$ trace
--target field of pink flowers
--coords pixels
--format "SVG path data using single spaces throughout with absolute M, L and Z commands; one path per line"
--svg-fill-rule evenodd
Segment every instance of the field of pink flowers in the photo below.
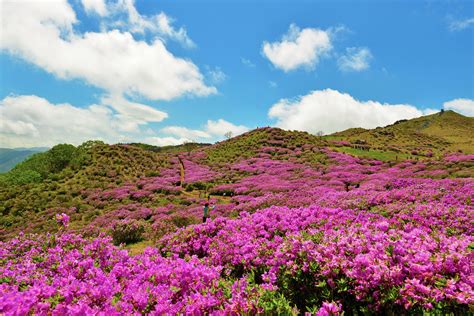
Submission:
M 474 155 L 450 155 L 438 160 L 391 162 L 361 159 L 326 149 L 315 149 L 310 146 L 289 153 L 276 147 L 264 147 L 254 157 L 227 164 L 205 164 L 205 152 L 199 151 L 182 157 L 186 168 L 186 182 L 191 192 L 208 185 L 212 203 L 220 201 L 212 215 L 212 220 L 204 224 L 185 225 L 181 228 L 171 225 L 171 218 L 201 218 L 203 197 L 182 193 L 177 159 L 173 156 L 158 176 L 148 177 L 110 189 L 88 191 L 90 205 L 127 200 L 117 210 L 96 217 L 87 228 L 76 230 L 68 228 L 70 218 L 76 216 L 73 209 L 61 210 L 55 218 L 60 228 L 56 234 L 24 235 L 0 243 L 0 314 L 10 315 L 169 314 L 254 314 L 258 313 L 334 315 L 351 314 L 468 314 L 474 312 L 474 179 L 453 177 L 454 172 L 474 168 Z M 140 231 L 144 234 L 155 234 L 155 246 L 134 257 L 113 242 L 113 233 L 129 236 Z M 149 207 L 159 194 L 181 197 L 183 203 Z M 325 155 L 327 164 L 306 163 L 301 157 L 316 150 Z

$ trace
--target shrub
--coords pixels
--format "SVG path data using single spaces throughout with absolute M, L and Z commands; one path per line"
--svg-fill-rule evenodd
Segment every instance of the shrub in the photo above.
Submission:
M 171 220 L 174 225 L 179 228 L 187 226 L 191 224 L 195 224 L 197 222 L 195 218 L 191 217 L 176 215 L 177 216 L 173 216 Z
M 145 223 L 142 221 L 130 219 L 126 219 L 120 220 L 114 222 L 111 227 L 110 231 L 114 244 L 118 245 L 123 243 L 126 244 L 134 243 L 143 240 L 143 235 L 145 231 Z
M 176 226 L 171 223 L 167 221 L 157 221 L 150 226 L 146 232 L 146 238 L 153 241 L 153 242 L 157 242 L 163 236 L 176 230 Z
M 40 173 L 36 171 L 32 170 L 15 170 L 3 175 L 3 176 L 0 180 L 0 184 L 2 183 L 6 185 L 8 184 L 13 185 L 20 185 L 30 183 L 40 182 L 42 179 L 42 177 Z

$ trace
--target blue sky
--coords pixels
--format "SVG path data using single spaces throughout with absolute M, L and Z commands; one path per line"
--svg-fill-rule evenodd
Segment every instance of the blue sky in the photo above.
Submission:
M 327 133 L 358 126 L 370 128 L 391 123 L 397 119 L 416 117 L 445 107 L 474 117 L 474 3 L 470 1 L 137 1 L 127 0 L 111 1 L 97 0 L 17 1 L 1 0 L 2 38 L 0 61 L 0 112 L 3 122 L 0 127 L 0 147 L 49 146 L 62 142 L 78 144 L 87 139 L 102 139 L 108 142 L 139 141 L 160 145 L 194 141 L 210 142 L 221 139 L 228 130 L 235 135 L 256 127 L 270 125 L 285 128 Z M 17 25 L 16 20 L 27 21 Z

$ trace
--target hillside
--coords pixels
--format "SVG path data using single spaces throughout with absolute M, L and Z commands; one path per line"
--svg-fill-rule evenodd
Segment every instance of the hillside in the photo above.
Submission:
M 370 130 L 362 129 L 350 129 L 330 135 L 328 138 L 347 141 L 356 146 L 358 145 L 362 148 L 366 146 L 371 149 L 376 150 L 385 150 L 413 156 L 421 156 L 440 155 L 447 152 L 454 152 L 459 151 L 470 154 L 474 153 L 474 118 L 464 116 L 453 111 L 445 111 L 413 119 L 399 121 L 391 125 Z
M 158 147 L 142 144 L 127 144 L 109 145 L 99 142 L 87 142 L 77 148 L 71 145 L 59 145 L 44 153 L 37 154 L 16 166 L 12 171 L 0 176 L 0 210 L 3 214 L 0 229 L 0 238 L 7 238 L 22 230 L 29 232 L 38 232 L 55 229 L 52 214 L 61 210 L 73 210 L 71 229 L 79 231 L 89 230 L 90 225 L 99 228 L 103 219 L 113 220 L 117 211 L 134 212 L 138 209 L 166 208 L 169 215 L 165 218 L 173 228 L 198 222 L 202 199 L 211 192 L 216 198 L 216 202 L 226 205 L 221 209 L 224 214 L 239 201 L 223 194 L 235 193 L 229 187 L 236 183 L 244 182 L 256 175 L 259 182 L 264 175 L 270 181 L 281 181 L 281 185 L 288 182 L 270 174 L 266 166 L 254 168 L 250 165 L 267 160 L 271 169 L 274 161 L 292 165 L 297 170 L 308 167 L 319 172 L 332 166 L 331 156 L 338 152 L 346 152 L 363 159 L 378 159 L 384 161 L 402 161 L 405 156 L 401 153 L 374 147 L 369 150 L 356 150 L 346 144 L 365 138 L 368 142 L 376 140 L 380 147 L 383 139 L 394 142 L 404 138 L 422 125 L 434 130 L 446 121 L 446 117 L 460 117 L 458 130 L 469 130 L 471 121 L 452 113 L 445 113 L 442 119 L 435 115 L 400 123 L 381 129 L 371 130 L 354 129 L 339 133 L 338 138 L 345 137 L 343 141 L 314 136 L 305 132 L 287 131 L 276 128 L 261 128 L 215 144 L 187 144 L 178 146 Z M 472 166 L 450 164 L 442 177 L 465 177 L 474 175 Z M 281 197 L 270 201 L 261 200 L 258 204 L 246 205 L 247 209 L 253 210 L 266 205 L 287 204 Z M 466 140 L 445 133 L 451 140 L 450 146 L 465 146 Z M 181 179 L 180 159 L 185 170 L 185 180 Z M 389 133 L 400 135 L 391 140 Z M 428 127 L 426 121 L 434 122 Z M 437 165 L 434 159 L 430 164 Z
M 122 208 L 124 204 L 130 204 L 132 208 L 141 207 L 170 207 L 176 209 L 186 206 L 196 206 L 200 203 L 194 200 L 199 194 L 203 195 L 217 185 L 232 182 L 243 177 L 245 173 L 234 170 L 228 166 L 231 161 L 236 162 L 254 157 L 267 156 L 279 159 L 317 163 L 324 160 L 325 155 L 319 150 L 326 143 L 319 138 L 302 132 L 288 132 L 278 129 L 264 128 L 255 130 L 229 140 L 212 145 L 190 144 L 162 148 L 141 144 L 130 144 L 108 145 L 98 142 L 87 142 L 77 148 L 71 145 L 58 145 L 45 153 L 37 154 L 16 166 L 12 171 L 0 177 L 0 210 L 3 214 L 1 219 L 0 238 L 13 235 L 20 229 L 33 232 L 38 232 L 52 229 L 51 214 L 59 209 L 74 209 L 77 215 L 73 217 L 76 221 L 71 226 L 79 230 L 83 229 L 97 218 L 110 212 Z M 178 157 L 182 158 L 190 174 L 194 169 L 202 170 L 203 175 L 196 179 L 192 177 L 180 186 Z M 178 226 L 196 222 L 199 216 L 184 213 L 168 217 L 173 224 Z M 121 195 L 120 190 L 124 191 L 125 199 L 113 197 Z M 150 186 L 144 193 L 137 193 Z
M 0 173 L 6 172 L 10 170 L 17 164 L 23 161 L 27 158 L 36 153 L 43 152 L 49 149 L 47 148 L 0 148 Z
M 183 314 L 201 311 L 216 313 L 297 315 L 307 312 L 363 314 L 373 310 L 381 314 L 467 314 L 474 302 L 472 287 L 465 281 L 472 277 L 474 155 L 448 151 L 457 146 L 470 146 L 469 140 L 451 130 L 469 132 L 472 122 L 452 113 L 444 113 L 460 120 L 448 124 L 445 117 L 429 116 L 374 130 L 353 129 L 330 137 L 320 137 L 301 132 L 270 128 L 260 128 L 215 144 L 188 144 L 163 148 L 142 144 L 109 145 L 92 140 L 79 146 L 60 144 L 43 153 L 35 154 L 0 177 L 0 216 L 1 288 L 7 299 L 0 300 L 0 311 L 14 311 L 24 305 L 35 315 L 49 309 L 64 314 L 69 305 L 86 314 L 107 310 L 110 314 L 158 313 Z M 414 145 L 407 137 L 416 133 L 437 146 L 433 155 L 406 153 Z M 206 223 L 202 223 L 203 207 L 206 202 L 214 206 Z M 399 144 L 398 152 L 383 146 L 383 139 Z M 20 305 L 28 296 L 41 304 Z M 439 126 L 448 126 L 451 132 L 440 131 Z M 435 137 L 420 133 L 426 129 Z

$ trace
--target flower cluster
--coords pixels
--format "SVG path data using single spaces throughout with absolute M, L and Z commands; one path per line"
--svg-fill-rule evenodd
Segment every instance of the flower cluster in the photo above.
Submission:
M 86 240 L 77 235 L 64 234 L 60 235 L 20 237 L 1 244 L 0 251 L 0 259 L 2 263 L 0 267 L 1 282 L 0 287 L 0 314 L 11 315 L 47 314 L 64 315 L 95 315 L 99 313 L 108 315 L 139 314 L 149 313 L 158 314 L 204 314 L 255 313 L 261 311 L 257 306 L 258 289 L 249 287 L 245 280 L 237 281 L 229 284 L 220 280 L 220 268 L 203 265 L 195 256 L 184 260 L 176 257 L 164 258 L 154 249 L 148 248 L 143 254 L 133 257 L 129 256 L 127 252 L 112 245 L 110 238 L 97 238 L 93 240 Z
M 59 214 L 56 214 L 56 220 L 59 225 L 63 227 L 68 227 L 70 218 L 67 214 L 63 213 Z

